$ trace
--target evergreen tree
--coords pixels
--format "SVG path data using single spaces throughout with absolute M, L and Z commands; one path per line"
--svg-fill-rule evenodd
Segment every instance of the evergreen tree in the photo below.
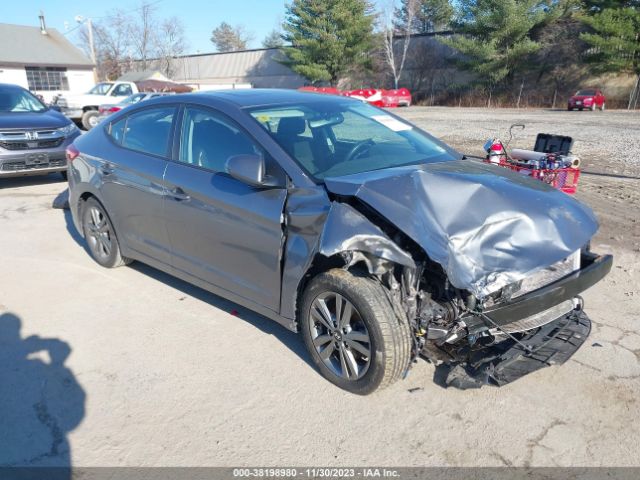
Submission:
M 477 83 L 486 87 L 490 95 L 496 86 L 509 80 L 516 74 L 530 66 L 529 57 L 540 49 L 540 44 L 532 39 L 532 32 L 550 18 L 554 1 L 528 0 L 460 0 L 459 5 L 457 30 L 461 34 L 441 41 L 461 53 L 455 60 L 460 67 L 475 74 Z
M 268 33 L 261 43 L 264 48 L 278 48 L 284 46 L 284 42 L 282 38 L 282 33 L 275 29 Z
M 233 27 L 225 22 L 221 22 L 219 26 L 212 31 L 211 41 L 219 52 L 225 52 L 243 50 L 247 48 L 247 44 L 251 39 L 251 35 L 247 34 L 242 26 Z
M 412 16 L 412 20 L 409 26 L 411 33 L 425 33 L 448 29 L 452 21 L 454 14 L 454 10 L 451 0 L 418 0 L 418 4 Z M 401 0 L 400 6 L 396 11 L 396 25 L 399 30 L 404 31 L 407 27 L 409 16 L 409 9 L 413 0 Z
M 596 15 L 584 18 L 585 23 L 591 27 L 593 33 L 582 33 L 581 38 L 592 47 L 587 52 L 587 59 L 594 64 L 597 71 L 604 72 L 626 73 L 636 75 L 635 86 L 630 95 L 628 109 L 636 106 L 640 95 L 640 8 L 628 7 L 625 8 L 606 8 Z
M 369 52 L 373 44 L 373 20 L 372 7 L 367 0 L 295 0 L 287 6 L 283 38 L 292 45 L 283 50 L 287 58 L 283 63 L 288 65 L 296 72 L 313 82 L 327 81 L 334 85 L 350 70 L 360 67 L 367 67 L 369 62 Z

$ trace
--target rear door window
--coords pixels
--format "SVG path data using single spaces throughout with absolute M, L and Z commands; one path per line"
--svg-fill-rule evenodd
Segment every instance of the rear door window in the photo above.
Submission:
M 143 110 L 132 114 L 116 122 L 111 124 L 110 135 L 116 143 L 130 149 L 145 153 L 167 157 L 172 123 L 175 116 L 175 108 L 171 105 Z

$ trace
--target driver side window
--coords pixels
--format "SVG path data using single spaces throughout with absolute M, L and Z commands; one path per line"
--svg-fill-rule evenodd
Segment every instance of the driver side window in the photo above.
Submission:
M 115 87 L 112 93 L 112 96 L 128 96 L 132 94 L 132 89 L 130 85 L 126 84 L 120 84 Z

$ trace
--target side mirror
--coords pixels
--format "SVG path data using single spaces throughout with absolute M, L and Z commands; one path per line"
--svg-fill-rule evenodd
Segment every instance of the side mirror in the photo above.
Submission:
M 262 156 L 251 154 L 242 154 L 229 157 L 226 163 L 226 172 L 232 177 L 249 185 L 257 187 L 279 187 L 280 185 L 276 178 L 266 175 L 265 170 L 265 163 Z

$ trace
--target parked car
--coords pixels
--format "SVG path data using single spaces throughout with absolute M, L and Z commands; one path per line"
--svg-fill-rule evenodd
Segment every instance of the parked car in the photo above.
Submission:
M 120 102 L 115 104 L 103 104 L 99 106 L 99 117 L 98 121 L 102 121 L 107 117 L 114 113 L 119 111 L 126 107 L 142 101 L 161 96 L 175 94 L 172 92 L 142 92 L 131 95 Z
M 421 355 L 449 367 L 448 383 L 463 389 L 489 381 L 501 385 L 538 368 L 567 360 L 587 338 L 591 325 L 578 294 L 604 277 L 611 268 L 612 256 L 592 254 L 588 245 L 598 226 L 591 209 L 552 187 L 510 171 L 468 159 L 434 137 L 390 113 L 354 99 L 284 90 L 237 90 L 156 98 L 114 114 L 101 126 L 80 137 L 69 149 L 69 201 L 75 227 L 85 237 L 91 257 L 103 267 L 114 267 L 138 260 L 231 300 L 300 332 L 313 360 L 326 379 L 351 392 L 364 395 L 404 377 L 414 359 Z
M 66 176 L 67 172 L 65 150 L 80 133 L 76 125 L 59 112 L 47 106 L 31 93 L 20 86 L 8 84 L 0 84 L 0 178 L 29 175 L 38 175 L 59 172 Z
M 80 122 L 85 130 L 89 130 L 98 124 L 99 110 L 99 105 L 104 104 L 109 100 L 114 100 L 118 102 L 135 93 L 145 92 L 170 91 L 176 93 L 183 93 L 192 91 L 191 87 L 174 82 L 158 80 L 146 80 L 138 82 L 120 81 L 98 83 L 85 94 L 68 94 L 55 97 L 53 103 L 60 108 L 64 114 L 75 121 Z
M 593 88 L 578 90 L 568 101 L 568 110 L 571 111 L 577 109 L 581 111 L 584 109 L 589 109 L 593 111 L 599 108 L 603 111 L 605 110 L 606 99 L 601 90 Z

